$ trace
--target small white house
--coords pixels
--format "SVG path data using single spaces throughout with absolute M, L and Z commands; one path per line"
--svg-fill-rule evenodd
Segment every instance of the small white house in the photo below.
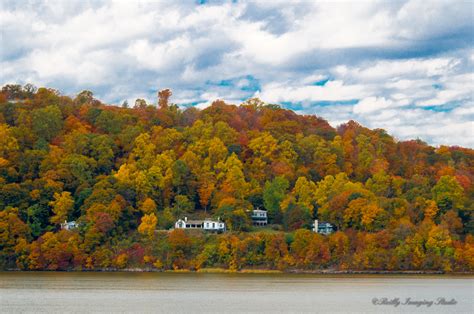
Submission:
M 330 234 L 334 232 L 334 227 L 332 224 L 325 222 L 320 222 L 316 219 L 314 222 L 312 230 L 314 232 L 326 235 Z
M 76 221 L 69 221 L 71 222 L 63 221 L 65 222 L 60 224 L 62 225 L 60 225 L 62 230 L 70 230 L 74 229 L 78 227 L 78 223 L 77 225 Z
M 253 225 L 258 226 L 265 226 L 268 224 L 267 211 L 258 209 L 256 209 L 252 211 L 252 213 L 251 217 Z
M 174 228 L 177 229 L 186 229 L 186 220 L 178 219 L 175 223 Z
M 215 220 L 208 218 L 204 220 L 189 220 L 185 216 L 184 219 L 179 219 L 175 224 L 175 229 L 202 229 L 207 231 L 211 231 L 222 232 L 226 230 L 225 223 L 221 221 L 220 220 L 220 219 Z
M 221 221 L 218 219 L 217 221 L 210 219 L 205 219 L 203 223 L 203 228 L 204 230 L 215 231 L 225 231 L 225 223 Z
M 187 217 L 184 217 L 184 219 L 179 219 L 175 224 L 175 228 L 178 229 L 202 229 L 203 227 L 203 221 L 201 220 L 188 220 Z

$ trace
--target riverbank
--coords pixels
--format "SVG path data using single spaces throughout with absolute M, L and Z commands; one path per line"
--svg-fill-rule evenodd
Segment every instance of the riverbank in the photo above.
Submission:
M 81 270 L 64 270 L 61 272 L 73 272 L 77 273 L 84 272 L 139 272 L 148 273 L 152 272 L 161 273 L 212 273 L 235 274 L 305 274 L 328 275 L 463 275 L 474 276 L 474 272 L 447 272 L 439 270 L 339 270 L 331 269 L 311 270 L 291 269 L 283 271 L 268 269 L 248 269 L 234 270 L 222 268 L 204 268 L 196 270 L 183 269 L 169 270 L 160 270 L 153 268 L 127 268 L 123 269 L 111 268 L 102 268 L 104 269 Z M 0 271 L 13 272 L 30 272 L 29 270 L 13 269 L 0 270 Z M 35 271 L 46 272 L 57 271 L 59 270 L 33 270 Z

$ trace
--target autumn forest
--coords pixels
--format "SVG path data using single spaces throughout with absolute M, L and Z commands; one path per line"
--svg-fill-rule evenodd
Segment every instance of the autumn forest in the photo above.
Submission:
M 399 141 L 381 129 L 370 130 L 351 120 L 333 129 L 324 119 L 314 115 L 301 115 L 255 98 L 235 106 L 218 100 L 203 110 L 180 107 L 172 102 L 172 92 L 167 89 L 159 92 L 153 105 L 140 98 L 133 104 L 108 105 L 95 98 L 92 92 L 84 91 L 72 98 L 52 89 L 7 84 L 0 91 L 0 269 L 43 270 L 100 270 L 109 269 L 184 270 L 227 269 L 233 271 L 251 269 L 291 271 L 340 270 L 434 270 L 448 272 L 474 272 L 474 226 L 472 221 L 474 206 L 474 150 L 460 147 L 433 147 L 420 140 Z M 227 231 L 221 234 L 192 230 L 172 229 L 176 220 L 186 216 L 194 219 L 219 218 L 226 223 Z M 314 218 L 331 223 L 337 230 L 325 236 L 310 230 Z M 252 226 L 250 214 L 253 209 L 265 209 L 270 223 L 264 227 Z M 65 221 L 77 221 L 77 228 L 66 230 L 60 226 Z

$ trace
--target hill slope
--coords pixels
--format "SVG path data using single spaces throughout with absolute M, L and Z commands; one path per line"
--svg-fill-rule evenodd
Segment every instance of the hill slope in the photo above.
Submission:
M 370 130 L 352 121 L 334 129 L 322 118 L 302 115 L 252 99 L 239 106 L 217 101 L 202 111 L 192 108 L 182 110 L 169 102 L 170 91 L 159 92 L 158 108 L 138 100 L 133 108 L 104 105 L 85 90 L 73 99 L 50 89 L 13 86 L 5 86 L 0 94 L 0 257 L 2 266 L 26 269 L 91 269 L 113 267 L 147 266 L 159 269 L 179 268 L 224 267 L 234 269 L 249 267 L 289 269 L 339 268 L 344 269 L 417 269 L 474 270 L 474 247 L 472 217 L 474 198 L 474 150 L 457 147 L 432 147 L 418 140 L 398 142 L 383 130 Z M 170 229 L 176 219 L 185 216 L 200 218 L 211 216 L 223 218 L 231 232 L 222 235 L 190 234 L 179 231 L 159 233 L 155 229 Z M 274 232 L 244 233 L 252 229 L 248 213 L 255 208 L 267 209 Z M 332 223 L 339 231 L 326 237 L 308 231 L 314 218 Z M 77 221 L 79 227 L 73 230 L 60 230 L 60 223 L 65 221 Z

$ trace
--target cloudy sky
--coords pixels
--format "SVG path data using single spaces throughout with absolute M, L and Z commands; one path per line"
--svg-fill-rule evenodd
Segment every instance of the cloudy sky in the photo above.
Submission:
M 156 90 L 167 87 L 172 88 L 174 103 L 204 107 L 217 98 L 237 104 L 248 98 L 256 96 L 269 103 L 277 103 L 301 113 L 323 116 L 334 126 L 353 119 L 371 128 L 384 128 L 400 140 L 419 138 L 433 145 L 446 144 L 474 147 L 474 44 L 474 1 L 363 1 L 351 2 L 307 1 L 218 2 L 208 1 L 46 1 L 0 0 L 0 83 L 27 83 L 55 88 L 68 95 L 74 95 L 85 88 L 93 91 L 97 98 L 117 105 L 126 99 L 131 103 L 139 97 L 155 103 Z

